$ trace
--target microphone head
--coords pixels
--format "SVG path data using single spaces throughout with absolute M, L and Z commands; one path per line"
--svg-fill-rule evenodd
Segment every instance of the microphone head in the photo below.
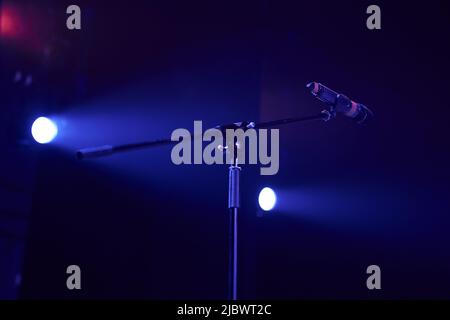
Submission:
M 311 93 L 315 97 L 326 104 L 330 109 L 328 110 L 334 114 L 339 113 L 351 118 L 355 120 L 358 124 L 362 124 L 367 122 L 373 118 L 373 113 L 370 109 L 363 105 L 355 102 L 346 96 L 338 93 L 320 83 L 316 82 L 309 82 L 306 86 Z
M 310 91 L 310 93 L 318 99 L 325 103 L 329 105 L 333 105 L 336 103 L 336 99 L 338 95 L 339 94 L 329 88 L 320 83 L 316 82 L 312 82 L 308 84 L 307 83 L 307 87 Z
M 311 82 L 307 84 L 306 87 L 312 94 L 316 95 L 319 91 L 319 83 L 315 82 Z

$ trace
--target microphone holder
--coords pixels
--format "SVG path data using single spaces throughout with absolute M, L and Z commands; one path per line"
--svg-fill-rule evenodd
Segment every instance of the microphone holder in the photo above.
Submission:
M 237 152 L 234 152 L 233 164 L 229 168 L 228 191 L 229 227 L 228 242 L 228 250 L 229 254 L 228 261 L 228 300 L 237 301 L 238 285 L 238 213 L 240 206 L 240 178 L 241 168 L 238 163 Z M 324 110 L 319 114 L 310 116 L 289 118 L 258 123 L 246 121 L 223 125 L 215 127 L 223 132 L 227 129 L 248 129 L 252 128 L 257 129 L 272 128 L 293 123 L 310 121 L 321 120 L 326 122 L 335 117 L 335 112 L 331 109 L 329 110 Z M 78 159 L 82 159 L 110 155 L 114 153 L 123 152 L 139 149 L 174 144 L 177 142 L 170 139 L 160 139 L 138 143 L 119 145 L 115 146 L 107 145 L 98 147 L 82 149 L 78 150 L 76 154 Z M 224 150 L 228 147 L 224 145 Z

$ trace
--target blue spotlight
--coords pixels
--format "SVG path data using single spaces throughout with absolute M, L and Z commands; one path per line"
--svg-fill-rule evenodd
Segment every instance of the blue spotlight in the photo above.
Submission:
M 41 144 L 45 144 L 50 142 L 54 140 L 58 133 L 58 128 L 55 122 L 54 122 L 48 118 L 44 117 L 38 117 L 34 122 L 32 126 L 31 131 L 33 137 L 37 142 Z
M 277 201 L 277 197 L 275 191 L 268 187 L 265 187 L 260 191 L 258 199 L 259 205 L 263 211 L 268 211 L 272 210 L 275 206 Z

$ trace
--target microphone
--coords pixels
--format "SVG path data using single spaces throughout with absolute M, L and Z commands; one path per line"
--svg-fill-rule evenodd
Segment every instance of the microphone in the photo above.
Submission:
M 353 118 L 358 124 L 362 124 L 370 120 L 373 116 L 373 112 L 367 107 L 362 104 L 353 101 L 343 94 L 339 94 L 327 87 L 317 82 L 312 82 L 308 84 L 307 83 L 307 87 L 314 96 L 331 107 L 331 112 L 336 113 L 341 113 L 348 117 Z

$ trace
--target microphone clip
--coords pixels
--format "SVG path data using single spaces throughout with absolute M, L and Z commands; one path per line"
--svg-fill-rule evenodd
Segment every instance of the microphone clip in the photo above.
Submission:
M 332 109 L 334 108 L 330 108 L 330 110 L 325 109 L 321 111 L 321 113 L 323 116 L 323 121 L 328 122 L 330 120 L 335 118 L 336 116 L 336 112 Z

